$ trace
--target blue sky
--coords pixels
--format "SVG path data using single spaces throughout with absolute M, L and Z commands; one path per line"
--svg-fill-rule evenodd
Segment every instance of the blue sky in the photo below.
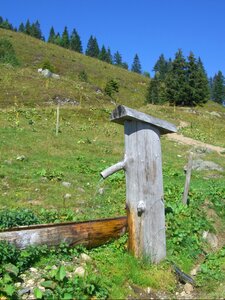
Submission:
M 3 18 L 7 18 L 14 26 L 18 26 L 22 21 L 24 22 L 29 18 L 31 22 L 39 20 L 43 34 L 47 37 L 51 26 L 61 33 L 66 25 L 71 33 L 73 28 L 76 28 L 81 38 L 84 50 L 90 35 L 95 35 L 100 47 L 103 43 L 107 48 L 109 46 L 113 53 L 118 50 L 122 55 L 123 60 L 131 66 L 135 53 L 139 56 L 143 71 L 147 71 L 153 74 L 152 69 L 160 54 L 163 53 L 166 58 L 173 57 L 178 48 L 182 49 L 186 57 L 192 50 L 196 56 L 200 56 L 205 66 L 208 75 L 212 76 L 220 69 L 225 75 L 225 0 L 115 0 L 111 1 L 107 0 L 9 0 L 5 1 L 1 0 L 0 5 L 0 14 Z

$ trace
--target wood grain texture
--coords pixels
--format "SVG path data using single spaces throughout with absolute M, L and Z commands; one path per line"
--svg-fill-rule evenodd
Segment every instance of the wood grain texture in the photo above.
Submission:
M 177 132 L 177 129 L 175 125 L 164 120 L 159 119 L 144 113 L 138 111 L 127 107 L 122 105 L 120 105 L 112 112 L 110 120 L 117 123 L 122 124 L 124 124 L 125 119 L 126 120 L 134 120 L 144 122 L 150 124 L 158 129 L 161 135 L 164 134 Z
M 158 129 L 150 124 L 141 121 L 131 120 L 125 120 L 124 124 L 125 128 L 125 158 L 126 164 L 125 168 L 126 172 L 126 195 L 128 218 L 129 242 L 129 249 L 135 256 L 140 257 L 146 256 L 150 258 L 151 262 L 156 263 L 162 260 L 166 255 L 165 220 L 163 196 L 163 190 L 162 167 L 161 156 L 160 133 Z M 140 203 L 144 206 L 144 210 L 141 214 L 138 210 Z
M 119 217 L 119 218 L 96 220 L 89 221 L 77 223 L 73 222 L 54 224 L 37 225 L 29 226 L 25 227 L 25 226 L 3 231 L 0 232 L 0 241 L 4 240 L 14 244 L 19 248 L 24 248 L 30 245 L 44 245 L 53 246 L 58 245 L 63 242 L 67 243 L 71 246 L 79 245 L 83 245 L 90 248 L 104 244 L 112 239 L 117 238 L 121 236 L 126 232 L 127 228 L 127 217 Z

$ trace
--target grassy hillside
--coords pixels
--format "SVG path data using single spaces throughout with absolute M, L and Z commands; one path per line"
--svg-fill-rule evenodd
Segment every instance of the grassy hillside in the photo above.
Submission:
M 115 79 L 119 84 L 119 92 L 114 101 L 136 107 L 144 103 L 146 88 L 148 80 L 142 76 L 89 57 L 74 52 L 52 44 L 48 44 L 36 39 L 23 34 L 0 29 L 0 37 L 8 38 L 12 42 L 21 66 L 13 69 L 9 66 L 1 67 L 1 78 L 0 87 L 2 92 L 0 98 L 1 105 L 11 104 L 17 101 L 25 103 L 32 103 L 39 104 L 50 101 L 56 96 L 60 96 L 66 98 L 71 98 L 78 101 L 84 105 L 102 105 L 104 102 L 109 103 L 111 99 L 105 95 L 103 91 L 108 80 Z M 36 72 L 47 59 L 55 67 L 55 72 L 61 76 L 60 80 L 42 78 L 42 76 Z M 88 83 L 80 81 L 78 77 L 81 71 L 86 71 L 88 78 Z M 103 93 L 97 92 L 99 89 Z
M 1 64 L 0 89 L 0 207 L 1 229 L 4 225 L 6 211 L 12 211 L 17 222 L 27 216 L 25 208 L 32 211 L 44 222 L 72 220 L 84 220 L 125 215 L 125 177 L 122 171 L 102 181 L 99 173 L 105 168 L 121 160 L 124 150 L 124 139 L 123 126 L 108 122 L 110 113 L 115 107 L 115 103 L 123 104 L 176 124 L 183 135 L 214 145 L 225 147 L 225 108 L 212 102 L 207 103 L 204 107 L 188 108 L 174 108 L 167 105 L 163 106 L 145 105 L 144 100 L 148 80 L 144 77 L 102 62 L 32 38 L 22 34 L 0 29 L 0 35 L 11 39 L 21 66 L 13 67 Z M 163 169 L 165 200 L 167 211 L 166 217 L 167 235 L 167 260 L 157 266 L 152 266 L 144 260 L 139 261 L 131 257 L 126 250 L 126 236 L 113 243 L 88 252 L 94 260 L 93 264 L 86 266 L 90 276 L 85 277 L 94 290 L 90 298 L 105 296 L 107 290 L 110 299 L 141 298 L 140 294 L 149 297 L 146 291 L 152 290 L 151 297 L 177 298 L 183 287 L 178 285 L 170 263 L 174 262 L 188 274 L 194 267 L 201 265 L 203 271 L 199 272 L 193 294 L 194 298 L 221 298 L 225 297 L 224 284 L 225 204 L 225 155 L 203 149 L 194 150 L 193 147 L 173 142 L 162 136 Z M 223 172 L 215 170 L 193 171 L 189 196 L 189 206 L 183 208 L 181 201 L 185 178 L 183 168 L 187 162 L 190 150 L 194 151 L 196 158 L 215 162 L 224 168 Z M 40 272 L 47 265 L 59 266 L 62 260 L 69 260 L 72 254 L 63 248 L 60 259 L 52 253 L 30 251 L 38 259 L 27 259 L 25 265 L 38 267 Z M 60 134 L 55 136 L 56 106 L 53 101 L 56 96 L 76 100 L 80 105 L 65 105 L 60 108 Z M 44 78 L 36 71 L 47 58 L 60 76 L 60 80 Z M 120 86 L 118 94 L 112 99 L 104 94 L 104 88 L 107 81 L 112 78 L 117 80 Z M 203 231 L 215 232 L 219 241 L 218 248 L 212 249 L 202 238 Z M 78 75 L 84 69 L 88 76 L 88 82 L 82 82 Z M 4 285 L 0 277 L 0 292 Z M 23 257 L 30 255 L 26 252 Z

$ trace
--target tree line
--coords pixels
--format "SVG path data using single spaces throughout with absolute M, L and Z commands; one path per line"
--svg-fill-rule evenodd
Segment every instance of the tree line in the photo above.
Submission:
M 175 54 L 174 59 L 166 60 L 162 53 L 153 68 L 154 75 L 149 84 L 146 97 L 147 102 L 154 104 L 160 104 L 168 102 L 172 105 L 179 105 L 190 106 L 201 105 L 205 103 L 210 99 L 221 104 L 223 104 L 225 100 L 225 81 L 222 72 L 220 71 L 212 78 L 208 79 L 203 63 L 200 58 L 196 58 L 193 52 L 190 52 L 189 56 L 185 58 L 181 49 L 179 49 Z
M 221 104 L 225 104 L 225 78 L 220 70 L 212 78 L 208 78 L 203 63 L 200 58 L 196 58 L 193 52 L 190 52 L 189 56 L 185 58 L 180 48 L 175 54 L 174 59 L 166 59 L 162 53 L 153 68 L 154 75 L 150 82 L 147 90 L 146 101 L 153 104 L 160 104 L 167 102 L 173 105 L 184 105 L 191 106 L 204 104 L 210 99 Z M 91 34 L 84 52 L 81 39 L 75 27 L 70 34 L 66 25 L 62 33 L 55 32 L 53 25 L 50 30 L 47 42 L 52 43 L 57 45 L 100 60 L 128 70 L 129 66 L 122 58 L 121 52 L 117 51 L 112 55 L 110 48 L 103 45 L 100 47 L 96 37 Z M 37 20 L 32 24 L 29 19 L 24 23 L 22 22 L 17 29 L 6 19 L 4 20 L 0 15 L 0 28 L 21 32 L 41 40 L 46 41 L 42 33 L 39 21 Z M 135 54 L 130 70 L 135 73 L 142 74 L 147 77 L 151 77 L 149 72 L 143 72 L 138 54 Z
M 82 41 L 76 29 L 74 28 L 70 35 L 67 26 L 64 27 L 62 34 L 55 32 L 53 25 L 50 29 L 49 35 L 47 41 L 48 43 L 52 43 L 65 48 L 84 54 L 88 56 L 93 57 L 108 63 L 128 70 L 129 68 L 128 63 L 123 61 L 121 53 L 117 51 L 112 55 L 110 48 L 104 46 L 103 44 L 101 48 L 98 43 L 97 38 L 91 35 L 88 41 L 86 50 L 83 51 Z M 38 20 L 33 23 L 31 23 L 29 19 L 24 24 L 23 22 L 19 25 L 18 29 L 11 24 L 8 19 L 4 20 L 0 15 L 0 28 L 21 32 L 41 40 L 45 41 L 45 38 L 42 33 L 39 21 Z M 142 73 L 140 59 L 136 53 L 131 67 L 131 71 L 141 74 Z

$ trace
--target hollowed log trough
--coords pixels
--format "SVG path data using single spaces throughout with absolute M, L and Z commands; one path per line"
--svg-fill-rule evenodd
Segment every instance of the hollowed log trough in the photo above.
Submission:
M 19 248 L 25 248 L 31 245 L 43 245 L 53 246 L 60 245 L 60 243 L 64 242 L 71 246 L 83 245 L 87 248 L 99 246 L 123 235 L 127 229 L 127 217 L 117 217 L 119 218 L 104 219 L 79 222 L 71 222 L 52 224 L 35 225 L 27 226 L 23 226 L 6 230 L 0 232 L 0 241 L 7 241 L 13 244 Z

